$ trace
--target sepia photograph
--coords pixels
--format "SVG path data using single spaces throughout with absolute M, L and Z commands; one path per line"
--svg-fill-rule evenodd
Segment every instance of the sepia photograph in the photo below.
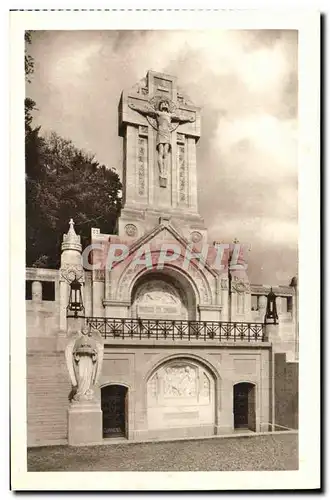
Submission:
M 300 423 L 300 260 L 300 157 L 299 58 L 301 42 L 298 29 L 265 27 L 219 28 L 126 29 L 78 29 L 53 29 L 27 22 L 20 34 L 24 37 L 24 155 L 25 293 L 24 320 L 25 338 L 26 462 L 27 472 L 152 472 L 299 471 Z

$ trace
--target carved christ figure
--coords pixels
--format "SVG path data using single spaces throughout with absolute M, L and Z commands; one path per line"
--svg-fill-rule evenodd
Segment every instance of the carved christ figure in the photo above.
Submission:
M 148 120 L 151 125 L 157 130 L 156 140 L 156 148 L 158 155 L 157 159 L 159 168 L 160 178 L 160 183 L 161 187 L 166 187 L 166 182 L 171 149 L 171 133 L 181 124 L 195 121 L 195 116 L 186 117 L 170 111 L 170 101 L 166 99 L 161 99 L 158 104 L 158 108 L 154 107 L 150 104 L 142 104 L 138 105 L 133 103 L 128 104 L 130 108 L 144 115 L 148 118 L 154 119 L 155 122 Z

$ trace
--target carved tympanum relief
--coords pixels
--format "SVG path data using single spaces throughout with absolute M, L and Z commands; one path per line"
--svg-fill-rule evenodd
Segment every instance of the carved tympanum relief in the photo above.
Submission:
M 186 319 L 187 313 L 186 307 L 182 298 L 176 288 L 165 281 L 159 280 L 153 280 L 144 284 L 137 292 L 135 297 L 133 309 L 137 316 L 143 318 L 170 319 Z
M 158 370 L 148 381 L 148 397 L 151 402 L 167 405 L 169 400 L 176 400 L 180 406 L 180 400 L 186 404 L 189 399 L 193 402 L 199 402 L 203 404 L 208 404 L 211 396 L 211 382 L 209 378 L 202 367 L 194 366 L 189 363 L 179 362 L 181 363 L 166 365 Z

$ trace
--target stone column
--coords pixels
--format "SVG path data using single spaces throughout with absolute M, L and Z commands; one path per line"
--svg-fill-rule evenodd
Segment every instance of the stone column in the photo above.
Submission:
M 187 141 L 188 149 L 188 165 L 189 187 L 189 208 L 196 212 L 198 211 L 197 204 L 197 179 L 196 156 L 196 142 L 194 138 L 189 137 Z
M 229 321 L 229 298 L 228 283 L 228 279 L 226 278 L 222 278 L 221 281 L 221 304 L 222 308 L 221 315 L 221 320 L 224 321 Z
M 233 404 L 233 383 L 231 379 L 227 374 L 221 381 L 220 402 L 220 406 L 218 409 L 219 413 L 218 417 L 217 430 L 216 434 L 220 434 L 229 433 L 233 432 L 234 427 Z
M 260 321 L 262 322 L 264 321 L 264 317 L 266 312 L 266 308 L 267 302 L 266 296 L 262 295 L 260 296 L 259 297 L 259 302 L 258 300 L 259 309 Z
M 124 159 L 126 164 L 126 185 L 124 186 L 125 190 L 125 204 L 127 200 L 133 201 L 132 200 L 136 201 L 137 196 L 136 189 L 137 191 L 136 178 L 137 149 L 138 133 L 138 128 L 130 125 L 127 126 L 126 136 L 124 140 L 125 142 L 125 152 L 126 154 Z
M 279 324 L 266 324 L 266 339 L 272 344 L 271 353 L 271 369 L 269 378 L 271 382 L 270 384 L 271 400 L 269 415 L 270 415 L 270 422 L 272 425 L 272 431 L 275 423 L 275 353 L 281 351 L 279 347 L 281 344 L 280 339 Z
M 33 315 L 34 317 L 34 328 L 38 331 L 41 325 L 41 313 L 40 309 L 42 304 L 42 282 L 38 281 L 33 281 L 32 284 L 32 304 L 34 311 Z
M 245 321 L 251 322 L 251 295 L 250 291 L 247 292 L 245 292 L 244 308 L 246 309 L 244 311 L 245 315 Z
M 68 292 L 69 287 L 68 283 L 63 279 L 60 276 L 59 292 L 60 292 L 59 296 L 60 308 L 60 331 L 62 332 L 66 332 L 67 328 L 67 317 L 66 319 L 68 301 L 69 297 L 69 290 Z
M 62 252 L 61 255 L 60 282 L 59 288 L 60 294 L 59 302 L 60 300 L 60 335 L 66 335 L 68 326 L 67 317 L 67 308 L 69 300 L 69 296 L 70 282 L 75 278 L 79 279 L 82 283 L 84 280 L 84 272 L 82 264 L 82 255 L 81 257 L 82 246 L 80 242 L 80 236 L 75 233 L 74 226 L 74 221 L 71 219 L 69 223 L 69 229 L 68 233 L 63 235 L 63 241 L 61 247 Z M 80 328 L 81 321 L 77 323 L 77 329 L 74 325 L 75 320 L 72 321 L 69 328 L 75 330 Z

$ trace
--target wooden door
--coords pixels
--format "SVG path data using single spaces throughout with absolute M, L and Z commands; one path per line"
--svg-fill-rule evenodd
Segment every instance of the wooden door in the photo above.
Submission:
M 249 384 L 250 386 L 248 392 L 248 426 L 249 430 L 256 431 L 256 394 L 255 385 L 251 384 Z
M 122 437 L 126 436 L 126 410 L 127 388 L 120 385 L 110 385 L 101 389 L 101 404 L 103 415 L 103 438 L 116 437 Z

